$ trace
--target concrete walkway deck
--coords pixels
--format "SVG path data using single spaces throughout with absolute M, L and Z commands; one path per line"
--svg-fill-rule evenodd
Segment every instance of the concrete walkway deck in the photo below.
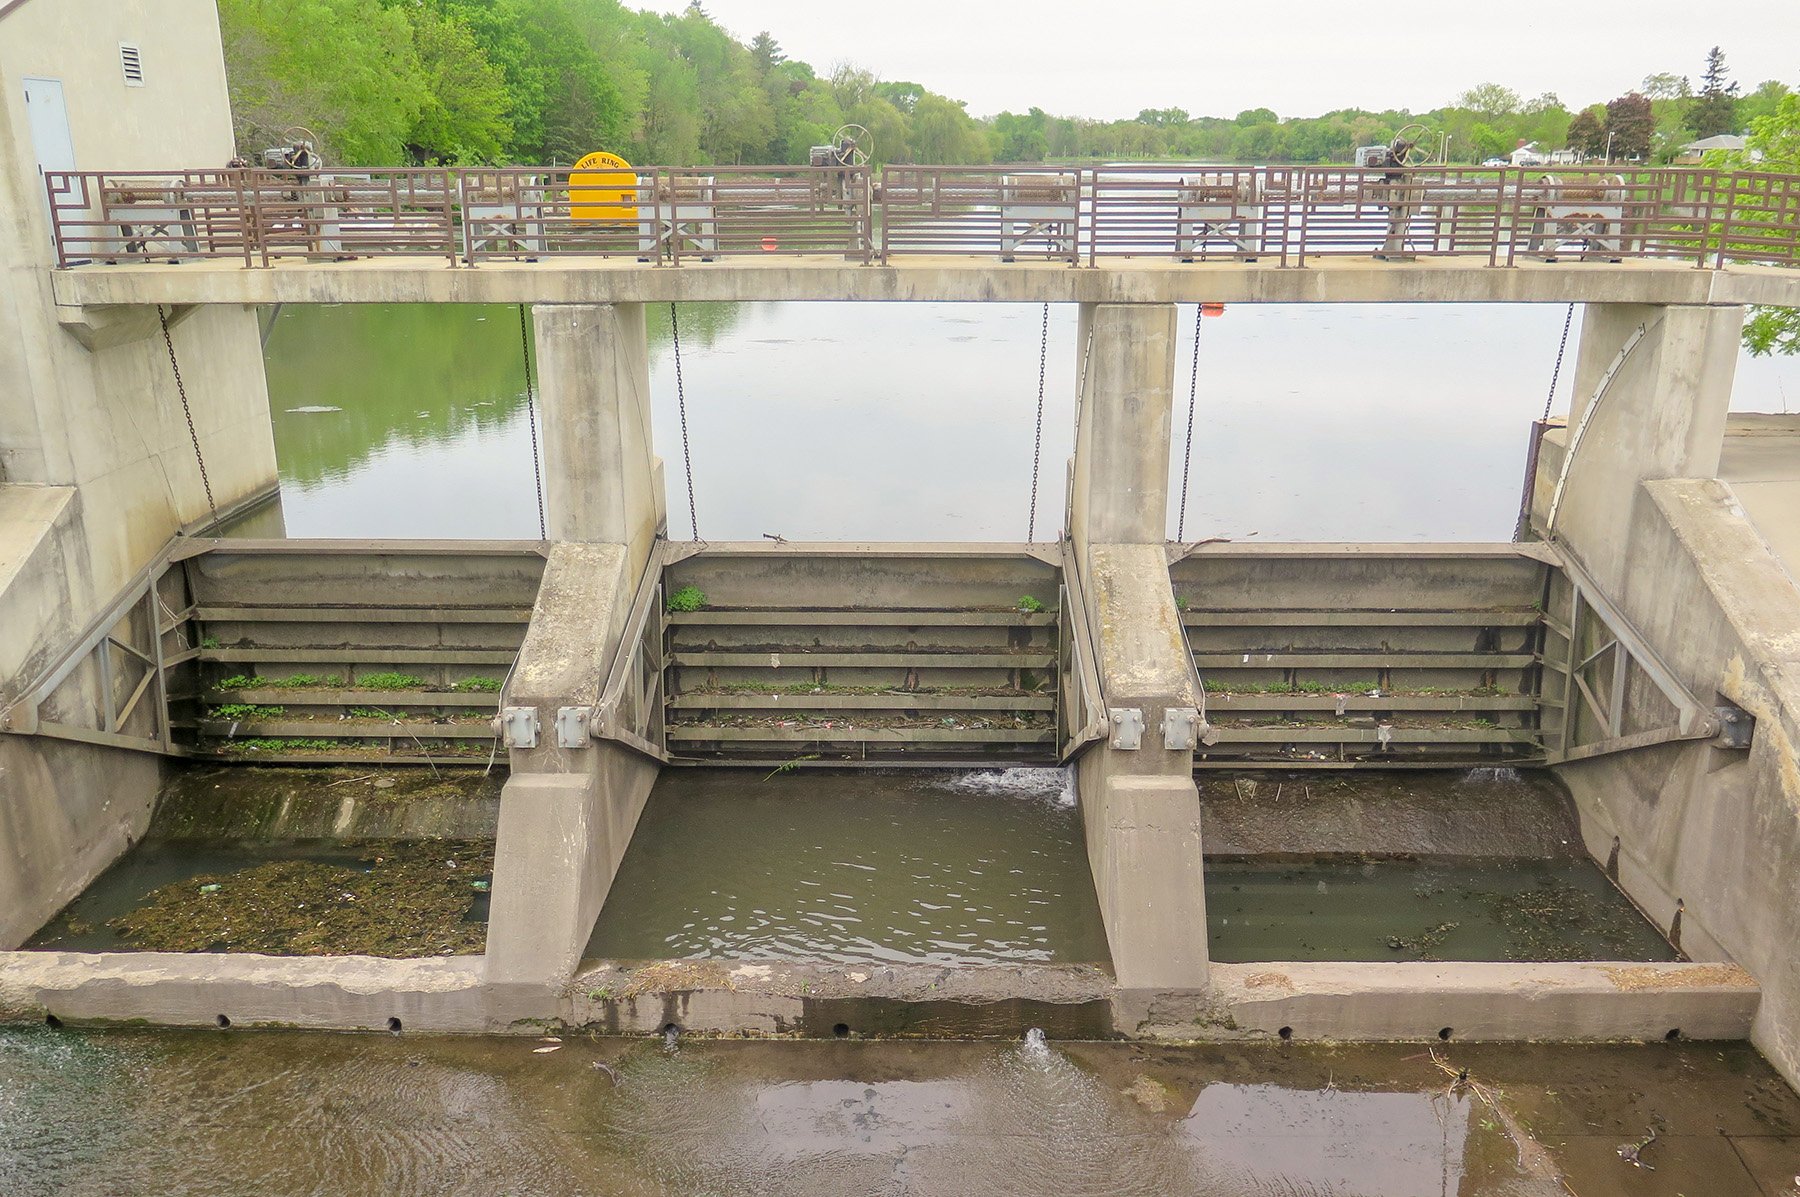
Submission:
M 485 261 L 476 266 L 454 265 L 445 258 L 386 257 L 337 262 L 284 259 L 264 269 L 225 259 L 161 264 L 85 265 L 54 271 L 55 300 L 66 310 L 88 305 L 450 302 L 473 303 L 569 303 L 828 300 L 1171 303 L 1605 302 L 1724 305 L 1753 303 L 1800 305 L 1800 271 L 1756 265 L 1704 270 L 1679 261 L 1521 261 L 1512 267 L 1489 265 L 1486 256 L 1380 261 L 1361 255 L 1323 256 L 1284 267 L 1277 258 L 1186 263 L 1168 257 L 1108 258 L 1091 267 L 1054 262 L 1004 263 L 989 257 L 916 255 L 868 265 L 838 256 L 799 257 L 784 255 L 655 265 L 624 258 L 553 258 L 541 261 Z
M 1721 459 L 1720 478 L 1728 483 L 1749 520 L 1783 564 L 1791 578 L 1800 583 L 1800 415 L 1739 413 L 1730 416 Z

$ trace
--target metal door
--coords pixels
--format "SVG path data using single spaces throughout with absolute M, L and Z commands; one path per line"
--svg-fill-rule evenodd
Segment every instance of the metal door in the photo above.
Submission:
M 28 77 L 23 79 L 28 122 L 39 172 L 39 199 L 49 217 L 49 197 L 43 183 L 43 174 L 48 171 L 72 171 L 77 168 L 61 82 L 55 79 Z

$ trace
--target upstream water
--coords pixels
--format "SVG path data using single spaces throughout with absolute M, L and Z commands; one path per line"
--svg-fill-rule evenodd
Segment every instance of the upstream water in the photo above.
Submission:
M 792 303 L 682 306 L 683 366 L 700 530 L 708 539 L 1019 540 L 1026 538 L 1042 308 L 1017 304 Z M 1510 540 L 1521 486 L 1528 425 L 1543 409 L 1565 311 L 1536 305 L 1241 306 L 1203 327 L 1186 536 L 1302 540 Z M 309 536 L 536 538 L 536 507 L 517 309 L 504 307 L 283 307 L 268 338 L 267 368 L 282 486 L 281 510 L 242 525 L 245 534 Z M 1052 538 L 1064 503 L 1064 463 L 1071 451 L 1078 364 L 1073 305 L 1051 307 L 1037 537 Z M 672 535 L 687 536 L 679 420 L 666 308 L 650 311 L 654 438 L 667 463 Z M 1733 401 L 1737 410 L 1800 411 L 1800 361 L 1743 358 Z M 1178 492 L 1193 330 L 1191 308 L 1182 308 L 1172 472 Z M 1573 357 L 1563 371 L 1554 409 L 1568 411 Z
M 78 1032 L 0 1028 L 0 1192 L 12 1197 L 82 1194 L 555 1197 L 566 1195 L 733 1197 L 743 1194 L 1036 1195 L 1195 1197 L 1761 1197 L 1791 1193 L 1800 1164 L 1800 1101 L 1746 1045 L 1440 1047 L 1287 1045 L 1186 1047 L 1117 1043 L 680 1042 L 567 1037 L 554 1053 L 533 1039 L 354 1036 L 270 1032 Z M 1635 1168 L 1618 1151 L 1657 1132 Z M 1451 1075 L 1465 1068 L 1473 1084 L 1451 1089 Z

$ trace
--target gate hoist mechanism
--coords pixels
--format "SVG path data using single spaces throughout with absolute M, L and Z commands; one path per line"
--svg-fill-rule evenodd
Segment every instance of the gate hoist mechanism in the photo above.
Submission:
M 1397 132 L 1388 144 L 1358 147 L 1355 151 L 1355 165 L 1360 168 L 1417 167 L 1430 164 L 1435 152 L 1425 144 L 1430 132 L 1424 124 L 1415 122 L 1405 126 Z

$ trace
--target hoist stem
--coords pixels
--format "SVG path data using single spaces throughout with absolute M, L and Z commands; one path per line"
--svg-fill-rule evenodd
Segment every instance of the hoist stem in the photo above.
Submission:
M 1185 542 L 1185 519 L 1188 503 L 1189 482 L 1196 407 L 1200 331 L 1205 307 L 1197 305 L 1196 312 L 1188 410 L 1178 517 L 1177 542 Z
M 1050 307 L 1046 302 L 1043 307 L 1040 345 L 1040 364 L 1037 395 L 1036 418 L 1032 464 L 1027 543 L 1035 542 L 1035 519 L 1040 473 L 1041 448 L 1045 403 L 1045 386 L 1047 362 L 1048 328 Z
M 683 458 L 687 487 L 691 534 L 694 541 L 699 542 L 694 487 L 682 366 L 682 359 L 677 310 L 677 305 L 671 301 L 669 308 L 681 433 Z
M 526 304 L 518 305 L 528 419 L 536 490 L 537 510 L 541 541 L 547 541 L 547 525 L 537 423 L 535 412 L 535 391 L 529 328 L 527 318 Z
M 201 480 L 211 516 L 211 532 L 218 534 L 219 517 L 208 474 L 169 328 L 168 315 L 162 305 L 158 305 L 156 310 L 178 393 L 195 455 Z

